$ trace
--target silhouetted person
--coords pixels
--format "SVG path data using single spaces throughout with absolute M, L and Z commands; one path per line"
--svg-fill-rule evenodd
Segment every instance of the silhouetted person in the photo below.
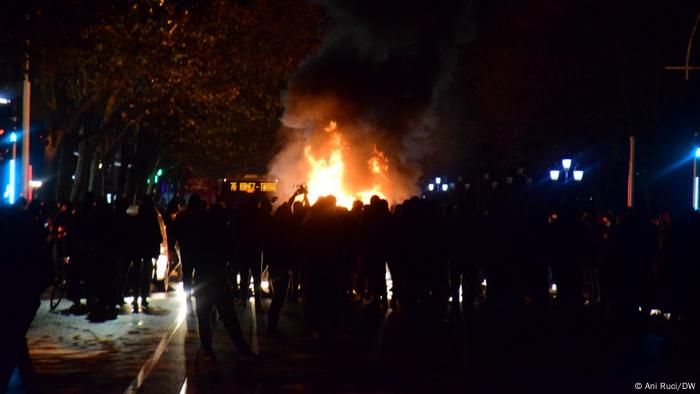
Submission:
M 198 194 L 192 194 L 189 198 L 186 208 L 180 212 L 176 214 L 173 224 L 172 234 L 179 247 L 180 253 L 182 272 L 183 277 L 182 280 L 188 306 L 191 306 L 192 284 L 193 273 L 196 260 L 200 258 L 203 251 L 204 245 L 203 235 L 198 232 L 202 226 L 202 222 L 205 212 L 204 205 Z
M 364 236 L 362 229 L 362 220 L 364 204 L 359 200 L 353 202 L 353 206 L 346 217 L 345 230 L 345 236 L 347 240 L 347 253 L 346 257 L 349 278 L 345 279 L 350 282 L 345 284 L 344 293 L 352 296 L 352 298 L 360 297 L 364 297 L 366 277 L 365 277 L 361 259 L 362 253 L 362 243 Z
M 179 264 L 179 257 L 176 248 L 176 244 L 174 232 L 174 221 L 181 208 L 179 200 L 172 198 L 167 205 L 163 219 L 166 229 L 166 234 L 168 246 L 168 254 L 169 266 L 171 270 Z
M 611 304 L 614 315 L 628 321 L 639 316 L 639 307 L 644 307 L 642 294 L 643 282 L 651 267 L 652 259 L 655 253 L 657 240 L 654 225 L 639 212 L 635 211 L 627 211 L 624 216 L 614 235 L 614 253 L 615 257 L 610 268 L 610 279 L 613 284 L 611 288 Z
M 262 238 L 263 214 L 254 199 L 250 199 L 245 205 L 239 214 L 235 230 L 235 236 L 238 247 L 238 256 L 237 267 L 239 267 L 241 280 L 240 283 L 240 289 L 242 304 L 245 308 L 249 301 L 249 291 L 251 274 L 253 279 L 253 286 L 256 308 L 260 306 L 260 300 L 262 264 Z
M 671 308 L 670 312 L 674 318 L 697 323 L 700 319 L 700 296 L 697 283 L 700 278 L 700 268 L 693 256 L 697 255 L 697 244 L 700 237 L 700 214 L 696 211 L 687 212 L 677 219 L 670 225 L 668 237 L 665 243 L 666 249 L 667 270 L 670 282 L 671 300 Z
M 303 293 L 302 284 L 302 268 L 300 262 L 301 260 L 297 252 L 297 249 L 293 249 L 292 254 L 292 259 L 290 263 L 291 274 L 291 283 L 290 302 L 297 302 L 299 297 Z M 304 192 L 302 201 L 294 201 L 293 199 L 291 204 L 292 210 L 292 219 L 296 228 L 300 229 L 307 218 L 310 210 L 310 205 L 307 194 Z
M 88 306 L 92 307 L 95 301 L 97 280 L 94 276 L 102 274 L 97 268 L 97 249 L 102 230 L 98 221 L 96 210 L 96 201 L 94 193 L 88 192 L 84 196 L 80 205 L 71 219 L 68 230 L 70 264 L 69 275 L 68 297 L 73 303 L 70 310 L 79 313 L 84 309 L 80 303 L 82 292 L 81 281 L 84 281 Z
M 153 199 L 149 196 L 145 196 L 141 201 L 136 218 L 134 230 L 135 235 L 134 242 L 134 252 L 136 259 L 134 263 L 135 276 L 136 278 L 133 292 L 134 298 L 132 304 L 136 312 L 138 309 L 138 298 L 141 297 L 141 306 L 147 308 L 149 304 L 147 299 L 150 295 L 150 287 L 153 271 L 153 259 L 157 259 L 160 253 L 160 247 L 162 239 L 157 213 L 154 206 Z
M 267 262 L 269 278 L 272 285 L 273 297 L 268 313 L 268 322 L 267 335 L 270 337 L 283 337 L 278 330 L 278 323 L 281 310 L 283 306 L 289 281 L 290 264 L 292 257 L 292 249 L 294 244 L 297 229 L 295 228 L 290 205 L 285 201 L 276 211 L 271 220 L 271 224 L 265 233 L 264 252 L 265 262 Z
M 41 222 L 27 212 L 22 203 L 0 210 L 0 249 L 2 253 L 0 264 L 3 274 L 4 282 L 0 292 L 2 299 L 9 301 L 5 307 L 6 317 L 0 327 L 0 388 L 6 388 L 14 368 L 18 367 L 26 392 L 36 392 L 36 384 L 26 341 L 26 334 L 40 304 L 39 297 L 49 284 L 52 278 L 51 254 L 47 240 L 48 234 Z
M 124 304 L 124 297 L 126 296 L 127 288 L 129 267 L 136 258 L 134 253 L 135 233 L 134 229 L 136 219 L 127 213 L 129 206 L 127 199 L 123 198 L 118 198 L 114 204 L 114 212 L 112 220 L 112 238 L 113 254 L 116 261 L 117 276 L 116 303 L 120 305 Z
M 478 265 L 483 259 L 483 245 L 484 241 L 481 232 L 479 217 L 463 205 L 450 218 L 448 222 L 448 242 L 450 277 L 450 292 L 453 307 L 460 308 L 460 286 L 463 300 L 461 307 L 464 311 L 465 316 L 472 312 L 480 284 L 478 273 Z
M 202 210 L 192 211 L 189 223 L 192 237 L 183 243 L 183 247 L 188 249 L 188 256 L 193 257 L 194 273 L 193 282 L 195 286 L 195 299 L 200 341 L 203 350 L 208 356 L 213 356 L 211 333 L 211 310 L 215 306 L 228 333 L 242 355 L 253 355 L 243 336 L 236 313 L 233 298 L 226 277 L 226 262 L 234 256 L 230 249 L 230 242 L 231 236 L 222 210 L 214 209 L 209 213 Z M 194 203 L 191 196 L 189 204 Z
M 553 278 L 557 285 L 557 296 L 561 305 L 566 307 L 569 311 L 573 308 L 578 308 L 583 305 L 583 259 L 586 234 L 585 227 L 577 218 L 575 210 L 571 207 L 564 207 L 559 214 L 557 220 L 552 224 L 549 242 L 553 250 L 551 264 Z
M 298 245 L 300 255 L 302 259 L 305 308 L 305 319 L 314 332 L 329 329 L 336 321 L 338 310 L 337 290 L 339 286 L 337 270 L 342 257 L 342 234 L 336 218 L 335 198 L 329 197 L 319 198 L 319 199 L 311 208 L 310 218 L 305 222 L 301 230 Z
M 369 294 L 374 304 L 379 305 L 379 303 L 386 304 L 387 291 L 385 277 L 389 249 L 388 248 L 391 213 L 388 208 L 379 197 L 375 195 L 370 200 L 369 206 L 365 207 L 362 220 L 362 227 L 364 235 L 363 250 L 364 267 L 367 273 L 368 285 Z
M 96 239 L 96 259 L 92 268 L 94 272 L 90 277 L 94 279 L 94 284 L 96 301 L 90 312 L 90 319 L 99 321 L 116 318 L 116 312 L 113 308 L 117 302 L 116 296 L 117 280 L 117 266 L 113 246 L 114 240 L 113 211 L 109 205 L 101 198 L 97 203 L 95 214 L 96 216 L 96 222 L 99 228 Z

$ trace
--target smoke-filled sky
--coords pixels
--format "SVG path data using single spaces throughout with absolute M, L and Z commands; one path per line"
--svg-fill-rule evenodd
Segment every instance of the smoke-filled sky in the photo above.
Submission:
M 328 120 L 335 120 L 356 151 L 353 166 L 364 169 L 374 143 L 384 150 L 398 175 L 392 177 L 410 192 L 421 171 L 427 176 L 446 175 L 476 179 L 482 171 L 501 178 L 512 175 L 515 167 L 524 167 L 529 176 L 538 177 L 564 154 L 600 169 L 603 184 L 625 186 L 627 137 L 631 134 L 639 136 L 641 166 L 652 176 L 698 141 L 690 141 L 698 127 L 697 107 L 700 78 L 694 74 L 686 82 L 680 73 L 666 71 L 663 66 L 683 64 L 689 35 L 700 7 L 694 0 L 663 1 L 516 0 L 480 1 L 472 9 L 468 3 L 415 1 L 347 1 L 319 0 L 330 16 L 331 23 L 320 51 L 303 62 L 288 84 L 282 130 L 289 143 L 270 168 L 289 184 L 303 182 L 303 138 L 321 138 Z M 691 55 L 691 65 L 698 65 L 700 42 L 696 39 Z M 605 195 L 617 193 L 613 186 Z
M 303 62 L 290 80 L 284 99 L 285 111 L 282 119 L 284 136 L 289 142 L 271 165 L 270 172 L 290 182 L 305 182 L 305 161 L 302 154 L 303 146 L 310 143 L 316 153 L 324 155 L 325 128 L 330 121 L 336 121 L 346 143 L 349 178 L 352 189 L 368 187 L 367 161 L 376 147 L 385 153 L 389 161 L 391 185 L 385 185 L 390 200 L 399 201 L 415 192 L 415 184 L 421 173 L 421 162 L 430 152 L 435 136 L 434 111 L 439 104 L 442 91 L 450 82 L 459 47 L 468 41 L 473 30 L 469 17 L 469 2 L 449 1 L 356 1 L 322 0 L 331 18 L 330 27 L 321 50 Z

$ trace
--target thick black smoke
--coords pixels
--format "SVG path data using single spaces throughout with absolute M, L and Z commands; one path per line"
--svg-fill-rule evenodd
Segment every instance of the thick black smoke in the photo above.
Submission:
M 413 193 L 421 168 L 421 162 L 430 152 L 435 134 L 433 118 L 442 91 L 448 83 L 457 58 L 457 50 L 472 35 L 468 15 L 469 3 L 457 1 L 359 1 L 321 0 L 332 20 L 331 28 L 319 53 L 304 61 L 290 80 L 285 98 L 285 112 L 282 119 L 289 143 L 280 153 L 271 166 L 271 172 L 294 181 L 304 181 L 303 155 L 301 149 L 306 144 L 322 137 L 323 129 L 331 120 L 336 121 L 351 151 L 351 182 L 361 188 L 367 159 L 371 156 L 374 144 L 387 154 L 392 169 L 390 189 L 395 191 L 390 199 L 397 201 Z

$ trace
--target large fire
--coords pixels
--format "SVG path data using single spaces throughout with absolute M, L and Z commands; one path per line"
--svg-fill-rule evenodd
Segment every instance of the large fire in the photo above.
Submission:
M 309 200 L 313 203 L 320 197 L 332 195 L 337 199 L 337 205 L 348 208 L 352 207 L 353 202 L 357 200 L 368 203 L 370 198 L 374 195 L 385 198 L 382 192 L 382 184 L 386 184 L 389 162 L 387 158 L 375 145 L 371 156 L 367 162 L 367 173 L 360 176 L 366 176 L 370 187 L 359 190 L 355 190 L 348 181 L 348 175 L 349 168 L 344 157 L 347 152 L 347 148 L 335 121 L 331 121 L 329 125 L 324 129 L 328 138 L 326 146 L 315 149 L 310 145 L 305 145 L 304 154 L 308 165 L 307 182 Z M 324 150 L 325 154 L 317 152 L 314 150 Z

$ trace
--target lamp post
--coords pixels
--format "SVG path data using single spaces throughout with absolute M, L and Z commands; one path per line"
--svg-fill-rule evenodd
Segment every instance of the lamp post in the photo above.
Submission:
M 14 204 L 15 200 L 16 192 L 16 172 L 17 140 L 17 136 L 15 132 L 10 133 L 10 141 L 12 144 L 12 158 L 10 162 L 9 184 L 8 191 L 8 200 L 10 204 Z
M 564 174 L 564 181 L 568 183 L 569 173 L 573 163 L 571 159 L 562 159 L 562 166 Z M 554 169 L 549 171 L 550 179 L 554 182 L 558 181 L 560 177 L 561 171 L 558 169 Z M 583 180 L 584 170 L 574 170 L 573 175 L 574 181 L 579 182 Z
M 565 158 L 566 159 L 562 159 L 562 166 L 565 172 L 565 182 L 568 182 L 568 177 L 569 171 L 571 167 L 572 161 L 571 159 Z
M 698 174 L 697 167 L 697 162 L 700 155 L 700 148 L 696 148 L 694 153 L 693 162 L 693 198 L 692 202 L 693 206 L 693 209 L 697 211 L 699 208 L 700 181 Z
M 566 158 L 561 161 L 564 174 L 564 183 L 567 184 L 569 183 L 569 172 L 572 167 L 573 163 L 571 159 Z M 559 180 L 561 172 L 559 169 L 554 169 L 549 171 L 549 175 L 552 182 L 556 182 Z M 573 177 L 574 181 L 578 183 L 582 181 L 584 175 L 584 171 L 575 169 L 573 172 Z M 563 198 L 565 203 L 568 199 L 568 188 L 569 187 L 565 188 Z
M 9 164 L 9 174 L 7 187 L 5 193 L 9 203 L 13 204 L 15 200 L 15 176 L 16 154 L 16 144 L 17 136 L 13 131 L 10 135 L 10 141 L 12 144 L 12 158 Z M 11 103 L 11 100 L 5 97 L 0 96 L 0 105 L 7 105 Z
M 30 145 L 30 117 L 31 85 L 29 77 L 29 56 L 26 54 L 23 87 L 23 108 L 22 125 L 24 132 L 22 138 L 22 191 L 25 197 L 30 201 L 32 190 L 28 182 L 31 180 Z

